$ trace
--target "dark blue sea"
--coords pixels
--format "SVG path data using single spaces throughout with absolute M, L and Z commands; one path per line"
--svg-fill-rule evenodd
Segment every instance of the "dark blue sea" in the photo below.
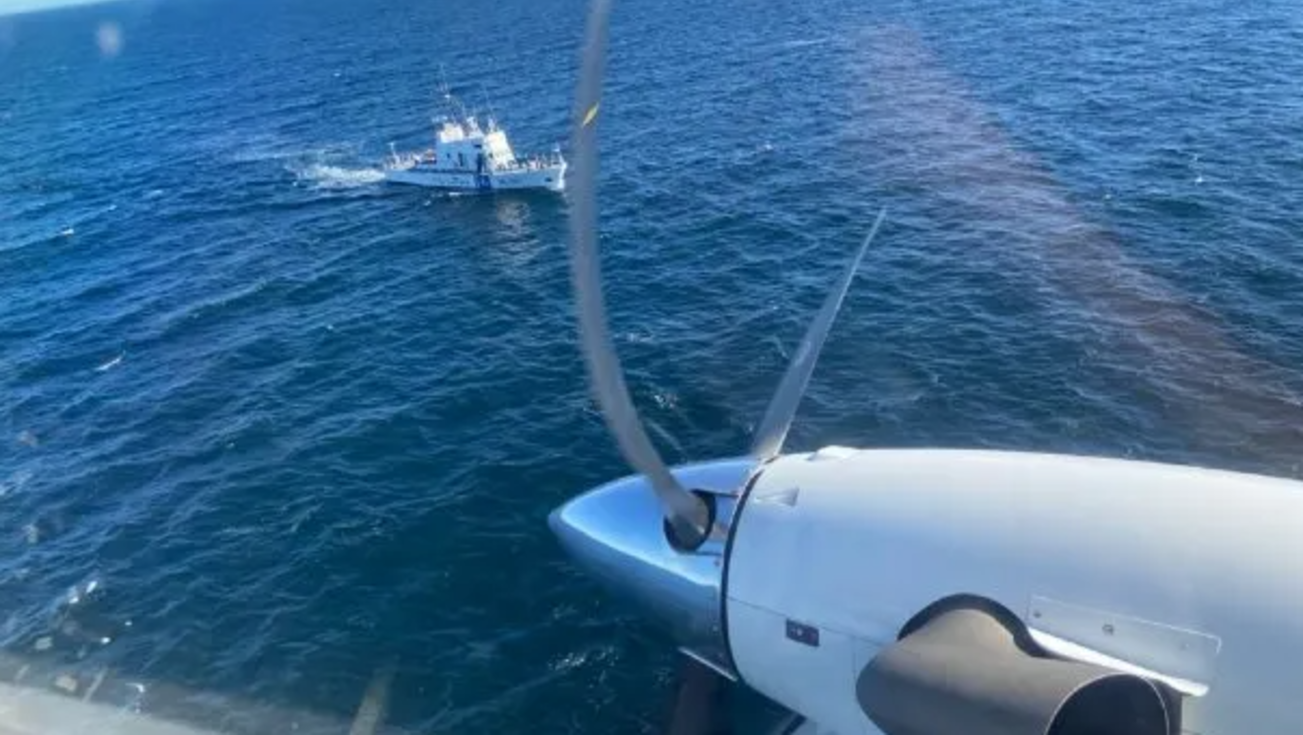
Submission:
M 343 733 L 377 670 L 393 672 L 387 724 L 405 733 L 656 732 L 668 697 L 674 660 L 669 642 L 570 566 L 546 528 L 546 513 L 569 496 L 627 471 L 588 395 L 572 317 L 564 195 L 441 196 L 379 182 L 386 148 L 428 146 L 441 64 L 471 105 L 491 106 L 521 152 L 564 146 L 585 10 L 582 1 L 130 0 L 120 3 L 0 17 L 0 641 L 7 656 L 85 681 L 99 671 L 151 687 L 137 708 L 169 715 L 190 692 L 221 699 L 220 711 L 267 715 L 198 720 L 234 732 L 261 732 L 256 722 L 333 721 Z M 1297 2 L 919 0 L 628 0 L 616 4 L 602 126 L 601 239 L 613 327 L 636 401 L 671 462 L 742 453 L 793 348 L 831 281 L 883 205 L 890 215 L 845 303 L 787 445 L 793 451 L 826 445 L 1002 447 L 1138 457 L 1298 476 L 1303 447 L 1303 9 Z

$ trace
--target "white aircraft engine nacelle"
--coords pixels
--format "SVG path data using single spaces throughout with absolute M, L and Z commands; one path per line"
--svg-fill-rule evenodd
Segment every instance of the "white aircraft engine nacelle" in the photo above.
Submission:
M 1188 467 L 1069 456 L 977 451 L 830 449 L 781 457 L 765 467 L 735 515 L 723 585 L 728 650 L 735 669 L 745 683 L 832 733 L 948 735 L 923 728 L 944 720 L 935 711 L 979 696 L 971 715 L 985 706 L 1031 709 L 1044 720 L 1070 716 L 1074 697 L 1101 697 L 1154 723 L 1161 708 L 1172 729 L 1200 735 L 1298 735 L 1297 695 L 1303 685 L 1303 482 Z M 1038 683 L 1047 687 L 1030 699 L 1018 702 L 1012 689 Z M 1041 721 L 1038 732 L 1057 732 Z

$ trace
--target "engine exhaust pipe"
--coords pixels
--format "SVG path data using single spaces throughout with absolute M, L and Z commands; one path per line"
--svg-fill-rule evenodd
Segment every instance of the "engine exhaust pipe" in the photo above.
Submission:
M 1045 657 L 997 616 L 977 607 L 961 607 L 940 613 L 881 652 L 864 667 L 857 680 L 857 697 L 862 710 L 885 735 L 1170 735 L 1173 731 L 1165 696 L 1155 683 L 1137 676 L 1097 666 Z

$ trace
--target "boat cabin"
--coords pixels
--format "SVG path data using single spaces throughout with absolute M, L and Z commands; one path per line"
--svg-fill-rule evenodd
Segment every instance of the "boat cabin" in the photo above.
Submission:
M 490 117 L 486 131 L 480 127 L 476 118 L 472 116 L 462 121 L 444 120 L 436 131 L 436 145 L 434 151 L 427 151 L 421 164 L 441 171 L 482 173 L 497 170 L 517 168 L 519 164 L 505 134 Z

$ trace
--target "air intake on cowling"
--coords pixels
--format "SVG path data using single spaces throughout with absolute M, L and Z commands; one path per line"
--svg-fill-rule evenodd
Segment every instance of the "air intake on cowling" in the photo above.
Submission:
M 1097 666 L 1043 657 L 993 614 L 970 606 L 943 612 L 884 650 L 867 664 L 857 679 L 857 696 L 864 713 L 887 735 L 1170 735 L 1171 727 L 1164 696 L 1154 683 L 1136 676 Z

